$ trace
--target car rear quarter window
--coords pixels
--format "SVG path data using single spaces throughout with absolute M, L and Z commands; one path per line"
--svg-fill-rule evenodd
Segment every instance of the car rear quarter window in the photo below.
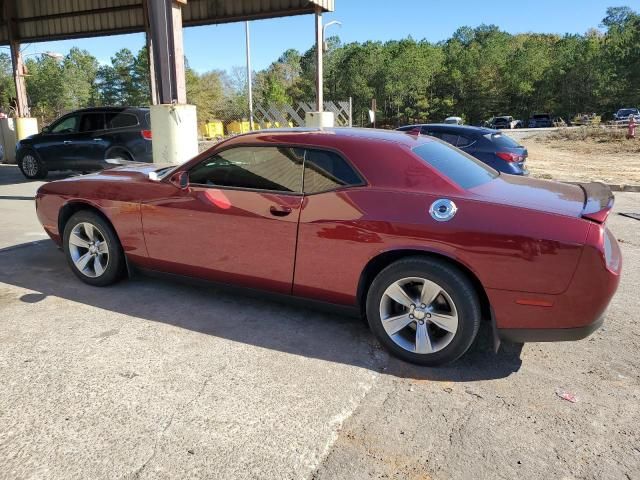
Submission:
M 465 148 L 471 146 L 476 141 L 473 138 L 461 135 L 459 135 L 458 138 L 456 146 L 459 148 Z
M 462 188 L 469 189 L 490 181 L 498 176 L 498 172 L 471 156 L 453 148 L 444 143 L 436 141 L 431 141 L 413 149 L 413 152 L 438 171 L 450 179 Z
M 497 147 L 510 148 L 516 148 L 520 147 L 519 143 L 514 140 L 508 136 L 497 133 L 493 134 L 488 134 L 484 137 Z
M 129 113 L 107 113 L 107 124 L 109 129 L 122 128 L 133 127 L 138 125 L 138 119 L 136 115 Z
M 304 182 L 303 192 L 308 193 L 316 193 L 327 191 L 346 186 L 355 186 L 364 184 L 363 180 L 350 164 L 339 155 L 333 152 L 328 151 L 307 149 L 305 155 Z
M 279 147 L 235 147 L 218 153 L 198 164 L 189 173 L 190 183 L 202 185 L 297 193 L 302 193 L 302 174 L 304 154 L 304 150 L 300 149 Z

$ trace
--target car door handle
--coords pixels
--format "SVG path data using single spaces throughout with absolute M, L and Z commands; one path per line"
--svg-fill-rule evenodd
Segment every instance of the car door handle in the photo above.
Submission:
M 271 206 L 270 209 L 270 213 L 275 216 L 281 217 L 286 216 L 290 214 L 292 210 L 290 207 L 284 206 Z
M 62 144 L 67 145 L 72 143 L 72 141 L 68 140 L 66 140 L 62 142 L 64 143 Z
M 96 142 L 102 141 L 102 138 L 94 138 L 93 140 Z

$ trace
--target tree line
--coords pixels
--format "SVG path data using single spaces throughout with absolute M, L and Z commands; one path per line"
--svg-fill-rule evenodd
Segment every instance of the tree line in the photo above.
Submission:
M 333 100 L 353 99 L 354 124 L 367 125 L 372 99 L 376 100 L 378 125 L 391 127 L 412 122 L 440 121 L 451 115 L 461 116 L 469 123 L 478 123 L 492 116 L 506 114 L 525 119 L 534 113 L 550 113 L 567 118 L 579 113 L 596 112 L 606 117 L 622 107 L 640 105 L 640 14 L 627 7 L 611 7 L 598 29 L 594 28 L 583 34 L 510 34 L 493 25 L 482 25 L 476 28 L 461 27 L 447 40 L 435 43 L 410 38 L 385 42 L 370 41 L 342 44 L 338 37 L 329 38 L 325 61 L 325 98 Z M 149 103 L 148 59 L 145 47 L 136 54 L 125 48 L 117 52 L 108 65 L 102 65 L 86 50 L 72 48 L 61 62 L 46 56 L 28 58 L 26 84 L 32 114 L 48 121 L 67 111 L 88 106 L 111 105 L 145 105 Z M 265 69 L 254 73 L 252 82 L 255 102 L 280 105 L 313 100 L 315 96 L 315 47 L 302 53 L 290 48 Z M 199 121 L 247 117 L 246 76 L 243 68 L 237 67 L 228 72 L 217 70 L 199 74 L 186 65 L 187 100 L 198 107 Z M 0 106 L 7 110 L 14 95 L 10 56 L 0 53 Z

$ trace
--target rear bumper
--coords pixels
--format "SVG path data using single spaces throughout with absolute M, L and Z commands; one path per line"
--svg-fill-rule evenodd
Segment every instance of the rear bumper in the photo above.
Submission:
M 573 341 L 584 339 L 600 328 L 604 321 L 604 316 L 600 316 L 595 322 L 580 327 L 566 328 L 550 328 L 546 329 L 530 328 L 496 329 L 500 340 L 516 343 L 539 342 Z
M 590 228 L 586 244 L 570 285 L 564 292 L 556 295 L 489 289 L 485 289 L 494 313 L 496 333 L 501 340 L 517 342 L 535 342 L 577 340 L 587 337 L 602 325 L 605 312 L 617 289 L 620 279 L 622 264 L 619 247 L 615 239 L 605 226 L 592 223 Z

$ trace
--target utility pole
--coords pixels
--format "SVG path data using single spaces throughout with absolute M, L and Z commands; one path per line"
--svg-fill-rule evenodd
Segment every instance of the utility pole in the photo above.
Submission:
M 249 117 L 250 130 L 254 129 L 253 109 L 252 86 L 252 75 L 250 53 L 250 40 L 249 21 L 245 21 L 246 47 L 246 61 L 247 75 L 248 95 Z

